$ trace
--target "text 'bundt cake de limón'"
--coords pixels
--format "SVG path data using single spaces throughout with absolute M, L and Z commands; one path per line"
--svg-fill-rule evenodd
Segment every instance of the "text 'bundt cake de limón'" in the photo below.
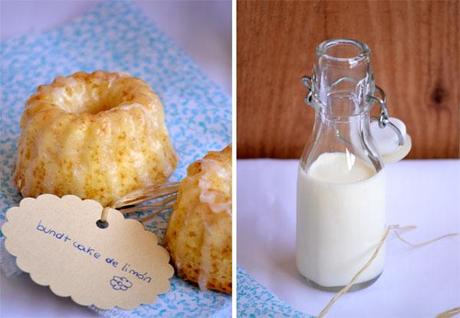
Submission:
M 231 145 L 219 152 L 210 152 L 202 159 L 190 165 L 187 171 L 187 177 L 182 180 L 179 187 L 178 195 L 168 227 L 166 235 L 166 246 L 169 251 L 177 271 L 177 274 L 185 279 L 198 283 L 200 287 L 231 293 L 232 289 L 232 154 Z
M 14 179 L 22 195 L 34 197 L 45 192 L 58 195 L 73 194 L 83 198 L 95 199 L 105 206 L 131 191 L 165 181 L 172 173 L 176 167 L 177 157 L 170 141 L 165 124 L 163 107 L 159 98 L 145 81 L 126 74 L 97 71 L 93 73 L 79 72 L 67 77 L 57 77 L 52 84 L 39 86 L 36 93 L 29 98 L 20 122 L 21 132 L 18 148 L 18 155 Z

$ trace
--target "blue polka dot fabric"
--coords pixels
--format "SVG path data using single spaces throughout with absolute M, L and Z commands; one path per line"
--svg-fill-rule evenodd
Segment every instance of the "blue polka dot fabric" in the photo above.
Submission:
M 38 35 L 28 35 L 0 42 L 0 61 L 1 65 L 0 82 L 0 224 L 4 221 L 6 209 L 17 204 L 21 198 L 12 182 L 12 176 L 16 155 L 16 145 L 19 135 L 19 121 L 26 100 L 34 92 L 38 85 L 49 83 L 57 76 L 71 74 L 77 71 L 109 70 L 126 72 L 143 79 L 158 93 L 164 105 L 168 130 L 180 160 L 178 167 L 171 180 L 179 180 L 186 175 L 186 166 L 211 150 L 221 149 L 231 142 L 231 100 L 218 86 L 207 78 L 192 60 L 154 25 L 133 3 L 125 1 L 107 1 L 100 4 L 82 17 L 60 28 Z M 177 277 L 172 278 L 170 292 L 160 295 L 156 304 L 140 306 L 130 311 L 115 309 L 104 311 L 94 308 L 100 315 L 107 317 L 231 317 L 231 297 L 222 293 L 203 291 Z M 238 317 L 309 317 L 291 308 L 250 277 L 244 270 L 238 269 Z M 169 219 L 169 214 L 161 214 L 146 226 L 162 239 Z M 18 270 L 2 253 L 1 265 L 11 272 Z
M 221 88 L 207 78 L 192 60 L 153 24 L 133 3 L 125 1 L 105 1 L 80 18 L 64 26 L 39 35 L 27 35 L 1 42 L 0 111 L 0 212 L 0 223 L 4 221 L 6 209 L 17 204 L 21 198 L 12 182 L 12 174 L 15 162 L 17 141 L 20 133 L 19 122 L 26 101 L 39 85 L 49 83 L 58 75 L 69 75 L 78 71 L 110 70 L 130 73 L 147 81 L 160 97 L 164 105 L 167 126 L 174 146 L 180 158 L 178 167 L 171 179 L 180 180 L 186 173 L 186 168 L 190 163 L 203 156 L 210 150 L 220 150 L 231 142 L 232 130 L 231 101 Z M 95 310 L 106 317 L 231 317 L 231 297 L 222 293 L 207 291 L 200 291 L 197 287 L 174 276 L 169 292 L 159 296 L 157 303 L 152 305 L 143 305 L 131 311 L 115 309 L 107 311 Z M 161 238 L 165 231 L 169 215 L 163 213 L 146 226 Z

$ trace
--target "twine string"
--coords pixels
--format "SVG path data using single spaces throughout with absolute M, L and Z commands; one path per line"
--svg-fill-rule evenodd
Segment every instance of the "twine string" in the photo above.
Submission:
M 141 206 L 135 206 L 124 208 L 123 207 L 120 211 L 124 214 L 130 214 L 136 212 L 143 212 L 152 210 L 154 212 L 158 211 L 156 210 L 161 210 L 166 207 L 171 207 L 174 203 L 177 197 L 177 194 L 173 194 L 163 198 L 163 200 L 154 202 L 147 205 Z
M 109 207 L 105 207 L 105 209 L 104 207 L 101 213 L 100 221 L 105 222 L 107 222 L 107 219 L 108 213 L 110 209 Z
M 172 211 L 172 207 L 166 207 L 162 209 L 160 209 L 144 217 L 139 218 L 139 220 L 141 223 L 145 223 L 149 221 L 159 214 L 163 212 L 170 211 Z
M 365 264 L 353 277 L 347 285 L 343 288 L 336 294 L 334 296 L 329 302 L 323 309 L 318 316 L 318 318 L 324 317 L 337 300 L 351 288 L 354 283 L 359 277 L 370 265 L 374 259 L 375 259 L 383 245 L 384 242 L 388 236 L 390 231 L 390 227 L 387 227 L 377 247 L 373 253 L 371 257 Z
M 436 318 L 447 318 L 454 317 L 456 315 L 460 314 L 460 307 L 456 307 L 441 313 L 436 316 Z
M 417 228 L 415 225 L 401 226 L 397 224 L 395 225 L 390 225 L 385 229 L 384 233 L 381 238 L 372 255 L 369 259 L 353 277 L 347 285 L 341 289 L 338 293 L 334 295 L 328 303 L 321 311 L 317 318 L 325 317 L 325 316 L 340 297 L 344 295 L 352 286 L 359 277 L 371 264 L 377 256 L 381 249 L 391 230 L 395 233 L 397 238 L 404 243 L 414 248 L 425 246 L 448 237 L 456 236 L 460 235 L 460 233 L 454 232 L 455 233 L 450 233 L 434 238 L 430 240 L 414 244 L 408 241 L 401 237 L 399 231 L 413 230 Z M 460 312 L 460 307 L 457 307 L 442 313 L 437 316 L 437 318 L 445 318 L 452 317 Z
M 437 241 L 444 239 L 444 238 L 456 236 L 460 234 L 460 233 L 453 232 L 455 233 L 450 233 L 434 238 L 430 240 L 418 243 L 413 243 L 409 241 L 408 241 L 402 237 L 399 231 L 402 230 L 411 230 L 416 229 L 416 226 L 409 226 L 401 227 L 398 225 L 392 225 L 394 232 L 396 236 L 399 240 L 413 248 L 416 248 L 428 245 Z
M 154 185 L 133 191 L 122 197 L 103 209 L 101 213 L 100 221 L 107 222 L 107 219 L 110 209 L 118 209 L 124 216 L 138 212 L 145 212 L 150 211 L 149 215 L 141 217 L 135 216 L 142 224 L 150 220 L 160 213 L 172 210 L 172 207 L 176 200 L 179 183 L 177 182 L 171 182 L 158 185 Z M 139 205 L 148 201 L 154 201 L 144 205 Z
M 144 202 L 156 199 L 176 193 L 178 189 L 179 183 L 177 182 L 172 182 L 163 184 L 150 186 L 140 189 L 134 191 L 126 195 L 112 203 L 111 207 L 116 208 L 122 208 L 127 206 L 134 205 Z

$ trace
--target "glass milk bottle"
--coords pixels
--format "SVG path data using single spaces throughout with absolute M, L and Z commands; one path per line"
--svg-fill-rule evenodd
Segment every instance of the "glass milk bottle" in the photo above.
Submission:
M 383 161 L 374 143 L 370 130 L 370 107 L 377 102 L 381 106 L 380 117 L 376 119 L 381 127 L 393 125 L 389 122 L 383 93 L 374 83 L 370 62 L 370 51 L 367 45 L 358 41 L 346 39 L 338 39 L 322 42 L 316 49 L 316 61 L 312 78 L 305 77 L 304 82 L 309 91 L 305 101 L 315 109 L 316 115 L 311 144 L 306 147 L 300 160 L 297 190 L 297 231 L 296 236 L 297 268 L 313 287 L 333 291 L 337 291 L 349 283 L 352 278 L 371 257 L 385 230 L 385 180 L 383 172 Z M 373 283 L 382 274 L 384 263 L 384 247 L 378 255 L 353 285 L 353 289 L 363 288 Z M 404 141 L 397 127 L 393 127 L 400 143 Z

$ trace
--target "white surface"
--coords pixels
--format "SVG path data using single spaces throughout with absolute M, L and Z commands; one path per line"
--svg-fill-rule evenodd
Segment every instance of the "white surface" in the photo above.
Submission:
M 237 232 L 238 264 L 242 266 L 261 283 L 281 298 L 300 310 L 312 314 L 318 314 L 334 294 L 315 290 L 306 285 L 295 264 L 295 237 L 297 161 L 267 160 L 239 160 L 237 164 L 238 179 L 237 190 L 238 199 Z M 407 246 L 391 235 L 387 243 L 386 262 L 382 276 L 370 288 L 346 294 L 333 306 L 328 317 L 368 317 L 381 318 L 433 317 L 438 313 L 460 305 L 460 237 L 451 237 L 428 246 L 414 249 Z M 424 241 L 449 232 L 460 232 L 460 160 L 440 161 L 404 161 L 386 166 L 387 214 L 388 224 L 417 225 L 418 229 L 404 234 L 405 238 L 414 242 Z
M 231 1 L 135 1 L 154 22 L 193 58 L 209 77 L 222 86 L 227 93 L 231 94 Z M 58 298 L 47 288 L 36 285 L 25 275 L 11 279 L 6 279 L 4 275 L 0 273 L 0 318 L 19 317 L 91 317 L 96 315 L 92 312 L 72 302 L 69 298 Z M 3 40 L 26 33 L 41 32 L 56 27 L 77 17 L 93 7 L 97 1 L 10 1 L 0 0 L 0 39 Z
M 0 317 L 4 318 L 49 317 L 73 317 L 77 318 L 92 317 L 97 317 L 96 313 L 85 307 L 77 305 L 69 298 L 61 298 L 56 296 L 46 287 L 40 286 L 34 283 L 26 273 L 19 276 L 11 278 L 7 278 L 0 271 Z
M 230 95 L 231 91 L 231 29 L 232 21 L 230 0 L 212 1 L 141 1 L 134 1 L 155 24 L 168 35 L 193 58 L 209 77 L 217 83 Z M 37 33 L 51 29 L 82 15 L 100 1 L 24 1 L 0 0 L 0 39 L 3 40 L 23 34 Z

